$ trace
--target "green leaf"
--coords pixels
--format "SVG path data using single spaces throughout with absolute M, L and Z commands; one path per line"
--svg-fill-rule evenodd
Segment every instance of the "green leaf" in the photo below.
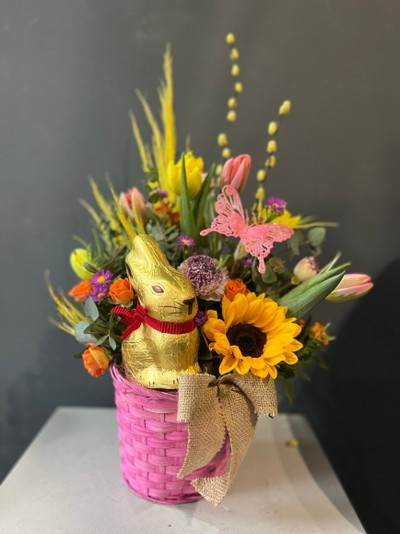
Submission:
M 90 326 L 88 322 L 86 321 L 81 321 L 76 325 L 75 330 L 75 337 L 78 342 L 83 344 L 90 343 L 88 342 L 96 343 L 97 340 L 96 337 L 90 334 L 85 333 L 86 329 Z
M 279 305 L 288 307 L 289 316 L 302 317 L 307 313 L 326 297 L 335 288 L 342 278 L 345 272 L 343 269 L 347 264 L 326 271 L 322 271 L 310 279 L 302 283 L 279 299 Z
M 197 229 L 198 233 L 204 227 L 204 219 L 205 209 L 208 203 L 209 197 L 210 188 L 211 180 L 214 174 L 215 166 L 212 166 L 203 182 L 199 192 L 196 199 L 193 211 Z
M 196 227 L 190 200 L 188 192 L 186 172 L 185 163 L 185 156 L 183 153 L 181 160 L 181 191 L 180 204 L 181 226 L 181 231 L 183 235 L 187 235 L 197 239 Z
M 84 309 L 85 313 L 85 315 L 95 321 L 97 320 L 99 316 L 99 312 L 97 307 L 92 297 L 88 297 L 85 303 Z
M 304 236 L 303 232 L 299 231 L 295 231 L 295 233 L 291 236 L 287 242 L 287 244 L 290 249 L 294 255 L 298 255 L 300 252 L 300 246 L 303 244 L 304 240 Z
M 309 243 L 310 242 L 311 247 L 316 247 L 320 245 L 324 241 L 326 234 L 326 229 L 322 227 L 315 227 L 311 229 L 310 229 L 307 235 Z

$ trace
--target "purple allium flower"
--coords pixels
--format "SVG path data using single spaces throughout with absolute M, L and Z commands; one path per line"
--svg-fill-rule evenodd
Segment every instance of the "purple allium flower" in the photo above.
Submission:
M 286 201 L 277 197 L 276 197 L 270 196 L 272 197 L 269 197 L 266 204 L 268 208 L 272 210 L 274 212 L 282 214 L 284 211 L 286 207 Z
M 207 320 L 207 312 L 205 311 L 199 310 L 196 315 L 194 319 L 194 321 L 197 327 L 201 327 Z
M 177 244 L 178 248 L 193 248 L 195 245 L 195 241 L 192 237 L 184 235 L 180 235 L 177 239 Z
M 228 270 L 225 268 L 218 269 L 218 260 L 205 255 L 195 255 L 190 257 L 180 264 L 178 270 L 186 275 L 190 280 L 197 296 L 205 300 L 210 300 L 217 301 L 221 299 L 224 293 L 225 287 L 229 277 Z
M 111 271 L 107 270 L 103 270 L 96 272 L 91 278 L 90 282 L 92 287 L 98 286 L 98 285 L 102 286 L 105 285 L 110 284 L 113 278 L 113 275 Z

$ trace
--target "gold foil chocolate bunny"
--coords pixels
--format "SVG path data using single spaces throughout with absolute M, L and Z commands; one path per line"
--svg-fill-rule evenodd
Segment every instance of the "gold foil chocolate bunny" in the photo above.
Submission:
M 154 239 L 148 235 L 140 234 L 132 240 L 132 248 L 126 259 L 127 272 L 131 283 L 138 297 L 139 304 L 135 310 L 126 310 L 120 306 L 117 312 L 124 316 L 122 321 L 130 325 L 126 331 L 122 346 L 123 363 L 127 374 L 131 376 L 139 383 L 147 388 L 178 389 L 178 374 L 196 374 L 201 372 L 197 360 L 199 341 L 199 335 L 194 320 L 198 307 L 194 290 L 187 276 L 179 272 L 170 265 L 166 257 Z

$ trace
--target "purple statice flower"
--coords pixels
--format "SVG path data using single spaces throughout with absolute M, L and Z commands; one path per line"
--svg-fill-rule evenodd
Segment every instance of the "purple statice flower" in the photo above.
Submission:
M 103 270 L 96 272 L 91 278 L 90 282 L 92 287 L 98 286 L 107 285 L 111 283 L 113 278 L 113 275 L 111 271 L 107 270 Z
M 185 235 L 179 235 L 177 239 L 177 244 L 178 248 L 193 248 L 195 245 L 195 241 L 192 237 Z
M 228 270 L 225 268 L 218 269 L 218 260 L 205 255 L 195 255 L 188 258 L 179 265 L 178 270 L 186 275 L 190 280 L 197 296 L 205 300 L 219 301 L 223 296 L 226 284 L 229 278 Z
M 207 320 L 207 312 L 202 310 L 198 310 L 198 311 L 195 317 L 194 316 L 194 321 L 197 327 L 201 327 Z
M 286 207 L 286 201 L 277 197 L 272 196 L 270 197 L 269 197 L 266 203 L 267 207 L 271 210 L 276 213 L 282 214 L 284 211 Z

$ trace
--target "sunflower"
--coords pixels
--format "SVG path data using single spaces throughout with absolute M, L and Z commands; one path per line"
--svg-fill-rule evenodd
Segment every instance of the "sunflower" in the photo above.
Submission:
M 212 310 L 208 311 L 208 319 L 203 328 L 205 336 L 211 341 L 209 348 L 223 356 L 219 369 L 220 374 L 225 374 L 234 370 L 243 375 L 249 372 L 256 376 L 263 378 L 269 376 L 274 379 L 277 377 L 277 364 L 284 362 L 290 365 L 296 363 L 298 359 L 294 352 L 302 348 L 302 344 L 294 338 L 300 333 L 301 328 L 294 317 L 286 318 L 287 308 L 280 306 L 273 300 L 263 294 L 257 295 L 253 292 L 246 294 L 237 294 L 232 301 L 224 296 L 222 300 L 222 315 L 223 319 L 219 319 L 216 311 Z

